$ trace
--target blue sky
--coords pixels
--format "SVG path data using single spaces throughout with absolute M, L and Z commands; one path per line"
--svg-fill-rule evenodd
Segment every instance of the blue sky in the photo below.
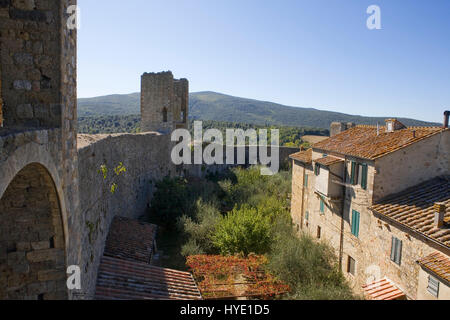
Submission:
M 78 97 L 85 97 L 136 92 L 140 90 L 140 75 L 145 72 L 171 70 L 177 78 L 189 78 L 191 91 L 215 91 L 231 95 L 275 102 L 292 106 L 309 107 L 352 114 L 406 117 L 441 122 L 444 109 L 450 109 L 450 0 L 421 1 L 417 0 L 284 0 L 280 1 L 258 0 L 77 0 L 81 11 L 81 29 L 78 34 Z M 370 30 L 366 27 L 367 9 L 373 3 L 381 8 L 382 30 Z

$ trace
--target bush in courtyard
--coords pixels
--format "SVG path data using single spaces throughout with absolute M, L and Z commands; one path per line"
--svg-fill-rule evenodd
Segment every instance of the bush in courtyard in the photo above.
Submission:
M 305 234 L 301 234 L 297 237 L 293 232 L 291 226 L 286 224 L 284 221 L 280 221 L 275 227 L 276 231 L 269 256 L 269 260 L 268 269 L 281 280 L 290 285 L 293 290 L 288 298 L 293 299 L 310 300 L 314 299 L 321 300 L 331 300 L 354 299 L 352 292 L 339 268 L 336 257 L 332 248 L 323 242 L 318 242 L 309 235 Z
M 151 204 L 151 217 L 154 218 L 159 225 L 170 229 L 175 227 L 175 223 L 177 218 L 185 214 L 188 208 L 186 207 L 187 189 L 187 181 L 180 178 L 164 178 L 163 180 L 156 183 L 156 189 Z
M 213 236 L 213 243 L 223 255 L 232 255 L 242 253 L 246 255 L 251 253 L 262 254 L 266 253 L 269 249 L 271 237 L 271 232 L 270 219 L 264 216 L 255 208 L 244 205 L 239 209 L 235 209 L 222 218 L 217 226 L 216 232 Z
M 218 204 L 211 202 L 206 203 L 201 199 L 196 202 L 196 212 L 195 217 L 190 217 L 186 215 L 182 216 L 178 221 L 179 229 L 183 231 L 188 239 L 187 243 L 182 248 L 182 255 L 184 256 L 200 254 L 213 254 L 217 253 L 212 241 L 212 237 L 214 234 L 217 226 L 222 216 L 218 208 Z

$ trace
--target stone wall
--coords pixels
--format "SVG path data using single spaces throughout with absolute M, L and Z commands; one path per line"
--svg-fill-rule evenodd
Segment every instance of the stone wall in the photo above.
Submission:
M 222 164 L 194 164 L 194 152 L 191 153 L 191 164 L 186 164 L 179 167 L 177 173 L 184 173 L 185 175 L 198 177 L 202 178 L 210 174 L 220 173 L 224 172 L 228 169 L 237 166 L 239 153 L 243 153 L 245 156 L 243 163 L 238 164 L 247 167 L 251 165 L 249 155 L 250 151 L 250 147 L 248 146 L 243 147 L 237 146 L 232 147 L 234 155 L 233 164 L 227 164 L 227 147 L 223 145 L 223 157 Z M 299 148 L 291 147 L 278 147 L 280 170 L 288 168 L 290 164 L 289 156 L 301 150 Z M 260 162 L 259 151 L 257 147 L 257 161 Z M 271 155 L 272 148 L 268 147 L 268 154 Z
M 7 208 L 8 196 L 8 188 L 16 190 L 16 197 L 24 197 L 31 201 L 24 201 L 23 213 L 40 216 L 40 208 L 31 205 L 33 199 L 43 198 L 38 193 L 28 194 L 31 189 L 17 188 L 16 178 L 25 181 L 34 181 L 31 170 L 22 171 L 30 165 L 38 164 L 48 174 L 47 178 L 54 185 L 59 203 L 58 213 L 62 223 L 63 254 L 65 266 L 79 264 L 79 239 L 80 221 L 78 217 L 78 199 L 76 133 L 76 30 L 67 30 L 68 6 L 76 4 L 76 0 L 0 0 L 0 76 L 1 94 L 4 124 L 0 131 L 0 199 Z M 43 285 L 34 291 L 25 292 L 18 287 L 15 298 L 44 298 L 57 297 L 51 295 L 50 284 Z M 29 269 L 23 267 L 22 279 L 31 279 L 35 277 L 34 271 L 60 272 L 60 261 L 52 267 L 48 260 L 40 262 L 47 268 L 39 270 L 32 264 Z M 2 239 L 0 247 L 0 255 L 4 254 L 4 244 L 12 241 L 19 244 L 37 241 L 27 239 L 29 233 L 22 230 L 19 234 L 24 238 L 12 240 Z M 26 229 L 33 234 L 52 230 L 45 218 L 41 217 L 42 224 L 36 224 Z M 0 213 L 0 219 L 9 226 L 15 224 L 7 210 Z M 8 267 L 19 268 L 25 265 L 20 261 L 8 260 Z M 15 234 L 5 233 L 12 239 Z M 39 255 L 46 256 L 45 252 Z
M 80 248 L 82 248 L 80 263 L 83 272 L 82 283 L 85 298 L 92 298 L 94 291 L 96 277 L 100 259 L 103 254 L 104 245 L 111 221 L 116 215 L 133 218 L 138 218 L 147 213 L 156 182 L 167 176 L 175 174 L 175 168 L 170 160 L 171 144 L 169 135 L 163 135 L 156 133 L 145 133 L 141 134 L 87 135 L 79 135 L 79 147 L 78 151 L 80 184 L 80 218 L 82 223 Z M 114 173 L 113 168 L 117 167 L 121 161 L 125 167 L 127 171 L 119 176 Z M 103 164 L 109 169 L 105 180 L 100 170 Z M 115 193 L 111 193 L 111 183 L 117 183 L 117 189 Z
M 450 171 L 450 130 L 448 130 L 413 144 L 394 153 L 389 154 L 381 158 L 376 160 L 376 169 L 377 173 L 374 180 L 374 202 L 388 195 L 408 188 L 416 185 L 440 175 L 448 174 Z

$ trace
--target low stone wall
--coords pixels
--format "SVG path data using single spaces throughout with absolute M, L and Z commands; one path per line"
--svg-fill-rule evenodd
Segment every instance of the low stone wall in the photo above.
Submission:
M 144 134 L 78 135 L 78 145 L 80 200 L 80 217 L 83 221 L 83 227 L 80 257 L 82 273 L 82 284 L 85 298 L 92 298 L 95 288 L 95 283 L 98 267 L 103 253 L 105 240 L 113 217 L 118 216 L 137 218 L 145 214 L 150 203 L 155 183 L 165 176 L 175 173 L 175 168 L 170 160 L 171 145 L 170 136 L 153 133 L 142 133 Z M 121 161 L 127 171 L 119 176 L 114 173 L 114 168 L 118 166 Z M 106 180 L 100 170 L 102 165 L 106 166 L 108 170 Z M 112 194 L 111 189 L 111 183 L 117 183 L 117 190 Z
M 240 152 L 245 152 L 245 164 L 242 166 L 249 166 L 249 146 L 241 147 L 237 146 L 233 147 L 234 151 L 234 164 L 227 164 L 226 148 L 224 145 L 223 150 L 223 164 L 212 164 L 214 165 L 199 164 L 183 165 L 183 170 L 185 175 L 198 177 L 202 178 L 210 174 L 220 173 L 225 171 L 230 168 L 236 166 L 238 154 Z M 279 161 L 280 169 L 288 167 L 290 164 L 289 156 L 301 150 L 299 148 L 291 147 L 278 147 L 279 157 Z M 258 163 L 260 163 L 259 150 L 258 148 L 257 155 Z M 191 163 L 194 163 L 194 155 L 192 152 Z M 269 146 L 269 155 L 271 155 L 271 150 Z

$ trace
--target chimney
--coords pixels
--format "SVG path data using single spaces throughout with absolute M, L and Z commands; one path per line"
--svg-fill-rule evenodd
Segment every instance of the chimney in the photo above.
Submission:
M 444 128 L 448 128 L 449 127 L 449 123 L 450 111 L 445 111 L 444 114 L 444 121 L 443 126 Z
M 401 122 L 396 119 L 387 119 L 386 122 L 386 132 L 393 132 L 397 130 L 405 129 L 407 127 L 401 123 Z
M 444 225 L 444 218 L 446 210 L 446 204 L 441 202 L 442 203 L 435 203 L 434 206 L 435 215 L 434 218 L 434 226 L 437 228 L 442 228 Z

